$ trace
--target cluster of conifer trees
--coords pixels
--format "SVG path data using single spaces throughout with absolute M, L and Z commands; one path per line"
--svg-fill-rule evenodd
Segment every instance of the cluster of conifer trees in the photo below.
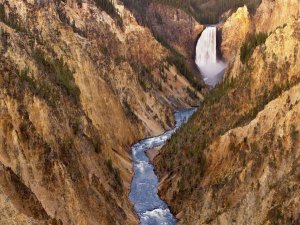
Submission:
M 214 24 L 218 23 L 220 18 L 223 13 L 231 9 L 236 9 L 239 7 L 246 5 L 251 12 L 255 11 L 257 7 L 261 2 L 261 0 L 219 0 L 215 1 L 211 0 L 142 0 L 144 1 L 136 0 L 123 0 L 126 6 L 136 11 L 138 15 L 140 20 L 144 22 L 145 18 L 144 17 L 147 6 L 153 1 L 157 1 L 161 3 L 182 9 L 186 12 L 191 15 L 202 24 Z
M 240 58 L 242 62 L 243 63 L 247 63 L 253 53 L 254 49 L 258 46 L 264 44 L 268 36 L 268 34 L 260 32 L 261 33 L 254 34 L 246 41 L 245 41 L 241 47 L 241 53 Z
M 117 24 L 121 27 L 123 27 L 123 22 L 118 10 L 115 7 L 112 1 L 113 0 L 94 0 L 97 6 L 101 8 L 103 10 L 113 18 L 116 20 Z
M 235 10 L 239 7 L 246 5 L 247 5 L 248 8 L 250 12 L 254 12 L 258 6 L 261 2 L 261 0 L 219 0 L 212 2 L 214 1 L 208 0 L 189 0 L 192 8 L 196 13 L 196 17 L 201 23 L 208 24 L 213 24 L 218 23 L 220 18 L 223 13 L 231 9 Z M 171 0 L 167 0 L 165 1 L 169 1 Z

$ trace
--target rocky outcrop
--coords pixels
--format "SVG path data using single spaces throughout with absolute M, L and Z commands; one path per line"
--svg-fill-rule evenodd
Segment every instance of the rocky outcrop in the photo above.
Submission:
M 252 27 L 250 15 L 246 6 L 240 8 L 227 19 L 223 25 L 222 23 L 219 28 L 221 31 L 222 40 L 221 43 L 221 50 L 223 58 L 228 62 L 232 61 L 235 57 L 236 55 L 239 51 L 242 44 L 246 39 L 248 34 L 252 32 Z
M 167 59 L 169 52 L 156 41 L 149 30 L 138 25 L 133 16 L 120 4 L 115 3 L 122 21 L 118 17 L 110 16 L 92 1 L 42 1 L 0 0 L 0 72 L 0 163 L 15 176 L 22 187 L 20 197 L 16 200 L 11 197 L 11 192 L 2 191 L 15 185 L 10 178 L 0 184 L 0 199 L 10 199 L 9 205 L 0 204 L 0 224 L 7 224 L 2 218 L 12 215 L 8 224 L 27 224 L 29 220 L 34 224 L 40 224 L 49 221 L 58 224 L 137 224 L 137 220 L 127 196 L 132 173 L 132 167 L 129 152 L 130 145 L 139 139 L 150 134 L 157 134 L 170 127 L 173 123 L 172 112 L 177 108 L 199 103 L 202 94 L 193 91 L 189 83 Z M 22 200 L 33 199 L 37 206 L 25 209 Z M 22 199 L 23 190 L 29 193 Z
M 257 11 L 254 18 L 254 22 L 256 29 L 257 32 L 270 32 L 274 30 L 278 27 L 283 25 L 291 21 L 300 16 L 300 4 L 298 0 L 292 0 L 288 1 L 284 0 L 276 0 L 272 1 L 268 0 L 263 0 L 262 3 L 257 10 Z
M 18 176 L 14 174 L 10 168 L 6 168 L 0 163 L 0 179 L 1 183 L 0 192 L 0 204 L 4 207 L 1 211 L 1 217 L 0 224 L 32 224 L 36 225 L 43 224 L 49 224 L 53 225 L 61 223 L 60 221 L 54 220 L 49 217 L 36 197 L 20 180 Z
M 223 56 L 226 61 L 231 62 L 239 52 L 240 48 L 250 35 L 254 33 L 269 33 L 274 31 L 278 28 L 282 26 L 286 26 L 288 22 L 290 22 L 294 20 L 300 16 L 300 4 L 298 0 L 287 1 L 283 0 L 274 0 L 276 1 L 263 0 L 253 16 L 249 14 L 246 6 L 240 8 L 234 13 L 226 19 L 226 21 L 219 26 L 219 28 L 222 34 L 221 47 L 221 52 Z
M 299 91 L 300 85 L 297 85 L 269 104 L 259 113 L 257 117 L 246 126 L 230 130 L 211 143 L 204 152 L 206 162 L 205 171 L 197 188 L 202 190 L 195 191 L 182 213 L 188 213 L 193 216 L 184 216 L 179 224 L 250 224 L 298 224 L 300 220 L 299 214 L 300 202 L 299 198 L 300 192 L 299 178 L 300 172 L 298 167 L 299 163 L 299 124 L 300 100 Z
M 12 61 L 2 59 L 0 64 L 9 66 L 1 69 L 3 76 L 1 80 L 1 116 L 0 123 L 1 131 L 0 135 L 1 139 L 0 161 L 6 167 L 10 167 L 12 171 L 18 178 L 20 183 L 34 194 L 48 216 L 62 222 L 61 224 L 99 224 L 99 220 L 104 224 L 118 223 L 119 220 L 125 220 L 129 224 L 136 224 L 136 219 L 132 213 L 131 206 L 126 197 L 127 189 L 130 176 L 130 161 L 129 156 L 126 152 L 126 146 L 109 141 L 93 123 L 80 106 L 53 85 L 46 83 L 30 83 L 35 81 L 28 78 L 28 83 L 20 79 L 14 70 Z M 13 208 L 25 207 L 28 211 L 32 210 L 25 201 L 11 201 Z M 1 204 L 1 219 L 7 217 L 7 211 L 6 204 Z M 24 211 L 16 211 L 17 215 L 9 219 L 18 225 L 19 214 L 23 215 Z M 51 100 L 40 99 L 42 93 L 48 98 L 54 97 L 59 105 L 52 105 Z M 31 85 L 42 85 L 42 89 L 30 90 Z M 3 192 L 4 198 L 12 199 L 9 192 Z M 125 137 L 135 139 L 132 131 Z M 5 188 L 6 184 L 1 182 L 1 189 Z M 114 144 L 114 150 L 109 148 L 111 144 Z M 8 185 L 12 186 L 11 181 L 7 180 Z M 17 188 L 16 192 L 23 190 Z M 27 219 L 31 221 L 30 214 Z M 60 95 L 55 95 L 55 90 Z M 50 88 L 48 93 L 47 91 L 46 87 Z M 115 126 L 113 121 L 111 127 Z
M 184 8 L 170 2 L 169 3 L 157 1 L 142 1 L 122 0 L 132 11 L 137 18 L 138 22 L 148 27 L 154 35 L 158 41 L 168 48 L 172 50 L 172 57 L 181 61 L 179 66 L 188 72 L 190 77 L 205 86 L 203 80 L 199 77 L 199 72 L 194 62 L 195 58 L 195 47 L 199 36 L 205 27 L 197 22 L 190 11 L 188 14 Z
M 171 6 L 160 4 L 156 2 L 152 2 L 147 10 L 147 21 L 155 34 L 171 45 L 172 47 L 176 49 L 182 54 L 190 58 L 193 56 L 195 43 L 199 35 L 203 30 L 204 27 L 197 22 L 194 18 L 183 11 L 183 10 L 171 7 Z
M 155 160 L 156 167 L 162 181 L 160 188 L 160 194 L 169 204 L 180 220 L 179 224 L 284 224 L 296 224 L 300 223 L 299 198 L 299 129 L 298 113 L 300 113 L 299 94 L 300 67 L 298 62 L 300 55 L 298 50 L 300 43 L 300 17 L 289 21 L 286 26 L 279 27 L 269 35 L 265 43 L 255 48 L 254 52 L 247 63 L 241 63 L 239 55 L 234 59 L 227 72 L 226 80 L 208 95 L 203 106 L 186 126 L 182 128 L 161 151 L 160 155 Z

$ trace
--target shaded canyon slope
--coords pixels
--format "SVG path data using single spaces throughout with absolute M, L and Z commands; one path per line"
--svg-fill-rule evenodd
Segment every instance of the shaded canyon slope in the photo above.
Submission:
M 155 159 L 156 168 L 161 180 L 160 191 L 161 197 L 168 202 L 182 225 L 235 224 L 277 224 L 288 225 L 300 223 L 300 132 L 300 63 L 300 30 L 299 1 L 265 0 L 258 9 L 249 27 L 249 36 L 264 30 L 268 31 L 266 40 L 253 48 L 247 60 L 241 60 L 240 51 L 241 41 L 227 68 L 225 80 L 207 95 L 203 105 L 187 124 L 181 128 L 161 151 L 160 155 Z M 286 20 L 271 16 L 270 12 L 277 14 L 290 15 Z M 244 8 L 237 12 L 245 12 Z
M 145 24 L 152 31 L 156 38 L 164 44 L 177 51 L 188 59 L 191 59 L 194 53 L 194 48 L 190 46 L 194 46 L 199 35 L 203 31 L 203 26 L 196 21 L 193 16 L 189 14 L 184 10 L 176 5 L 166 4 L 162 1 L 145 1 L 123 0 L 133 12 L 136 16 L 138 21 L 142 24 Z
M 199 87 L 198 83 L 203 87 L 205 86 L 203 81 L 200 78 L 200 74 L 194 62 L 195 56 L 195 48 L 197 40 L 204 28 L 192 15 L 185 11 L 182 7 L 173 4 L 171 3 L 176 1 L 170 1 L 169 4 L 163 1 L 158 1 L 148 0 L 144 1 L 128 0 L 122 0 L 127 7 L 131 10 L 136 17 L 139 23 L 149 28 L 157 40 L 170 50 L 171 54 L 170 60 L 174 61 L 177 66 L 181 70 L 191 83 Z
M 145 136 L 157 134 L 172 126 L 174 120 L 172 114 L 173 110 L 191 105 L 198 105 L 202 97 L 167 59 L 170 52 L 156 41 L 149 30 L 139 25 L 131 13 L 118 3 L 112 8 L 106 5 L 101 5 L 101 1 L 68 1 L 0 0 L 0 146 L 0 224 L 57 224 L 61 225 L 132 224 L 138 223 L 128 198 L 128 189 L 132 174 L 132 166 L 130 156 L 128 152 L 131 144 Z
M 262 0 L 242 0 L 238 1 L 232 0 L 228 1 L 212 0 L 190 0 L 186 1 L 180 0 L 147 0 L 143 1 L 131 0 L 122 0 L 127 7 L 133 12 L 136 17 L 138 22 L 148 27 L 154 35 L 158 41 L 171 50 L 173 59 L 177 62 L 176 64 L 188 71 L 187 72 L 188 77 L 199 77 L 200 73 L 195 63 L 195 48 L 197 41 L 205 27 L 211 24 L 217 24 L 221 31 L 222 21 L 228 17 L 239 7 L 245 5 L 249 6 L 249 11 L 253 13 Z M 222 43 L 223 57 L 227 60 L 235 54 L 240 42 L 246 34 L 248 28 L 244 26 L 244 28 L 232 30 L 231 21 L 226 28 L 222 29 L 224 32 L 224 40 L 228 40 L 228 42 Z M 235 24 L 243 22 L 250 16 L 246 7 L 246 16 L 241 13 L 236 13 L 241 15 L 234 16 L 233 23 Z M 228 39 L 230 35 L 237 38 L 237 43 Z M 218 43 L 221 37 L 218 33 Z

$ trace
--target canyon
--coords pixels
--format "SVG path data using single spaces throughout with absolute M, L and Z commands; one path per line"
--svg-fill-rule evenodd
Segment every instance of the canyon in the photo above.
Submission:
M 132 176 L 132 161 L 129 151 L 132 144 L 138 140 L 150 135 L 156 135 L 173 126 L 174 122 L 173 113 L 177 109 L 199 104 L 202 96 L 168 59 L 172 53 L 156 40 L 148 29 L 139 25 L 129 11 L 120 3 L 115 5 L 122 19 L 101 9 L 96 1 L 46 1 L 0 0 L 0 7 L 0 50 L 1 54 L 0 63 L 1 76 L 0 81 L 0 163 L 1 167 L 0 200 L 0 224 L 88 224 L 138 224 L 138 219 L 128 198 L 129 187 Z
M 233 224 L 296 225 L 300 223 L 300 160 L 299 155 L 300 103 L 300 7 L 299 0 L 287 0 L 236 1 L 191 0 L 187 2 L 158 0 L 137 1 L 133 0 L 111 1 L 107 0 L 0 0 L 0 224 L 30 225 L 132 225 L 136 224 L 229 225 Z M 206 23 L 217 19 L 221 22 L 213 26 Z M 185 109 L 198 107 L 194 114 Z M 178 115 L 186 115 L 182 122 Z M 221 68 L 215 73 L 216 65 Z
M 203 105 L 195 114 L 187 124 L 183 126 L 161 150 L 159 155 L 155 160 L 155 165 L 161 181 L 159 189 L 160 196 L 170 205 L 172 211 L 178 219 L 178 224 L 281 224 L 300 224 L 300 215 L 299 130 L 299 82 L 300 66 L 299 62 L 300 26 L 299 1 L 286 1 L 282 0 L 272 1 L 264 0 L 258 8 L 255 14 L 250 15 L 246 7 L 239 9 L 228 18 L 219 28 L 223 35 L 223 55 L 228 61 L 228 67 L 225 73 L 223 82 L 216 86 L 205 99 Z M 280 15 L 280 19 L 276 15 Z

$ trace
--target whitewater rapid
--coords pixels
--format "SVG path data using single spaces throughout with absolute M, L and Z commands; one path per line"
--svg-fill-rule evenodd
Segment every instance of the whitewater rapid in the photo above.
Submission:
M 146 150 L 156 147 L 164 145 L 174 132 L 184 123 L 188 120 L 188 118 L 196 111 L 195 107 L 190 109 L 185 109 L 175 113 L 176 126 L 173 129 L 168 131 L 163 134 L 158 136 L 145 139 L 137 143 L 132 146 L 132 156 L 134 164 L 134 176 L 131 185 L 131 190 L 129 196 L 130 200 L 134 203 L 134 208 L 140 219 L 140 225 L 176 225 L 176 218 L 172 214 L 169 209 L 166 203 L 159 198 L 158 193 L 158 185 L 159 181 L 154 171 L 154 168 L 146 154 Z
M 198 40 L 196 47 L 196 53 L 195 62 L 204 78 L 204 81 L 208 84 L 212 86 L 215 86 L 222 78 L 226 65 L 227 64 L 222 61 L 217 59 L 217 28 L 214 26 L 210 26 L 205 29 Z

